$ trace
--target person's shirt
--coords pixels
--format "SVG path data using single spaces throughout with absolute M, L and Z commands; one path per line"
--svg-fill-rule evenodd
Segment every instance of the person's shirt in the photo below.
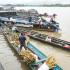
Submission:
M 45 62 L 44 64 L 42 64 L 38 70 L 49 70 L 49 68 Z
M 19 39 L 20 44 L 25 44 L 26 37 L 22 35 L 21 36 L 20 34 Z
M 45 40 L 49 42 L 51 42 L 51 38 L 50 37 L 46 37 L 46 39 Z

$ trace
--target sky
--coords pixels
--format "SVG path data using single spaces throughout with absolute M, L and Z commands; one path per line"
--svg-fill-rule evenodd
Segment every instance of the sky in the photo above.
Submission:
M 0 0 L 0 4 L 49 4 L 54 3 L 52 4 L 56 3 L 69 4 L 70 4 L 70 0 Z

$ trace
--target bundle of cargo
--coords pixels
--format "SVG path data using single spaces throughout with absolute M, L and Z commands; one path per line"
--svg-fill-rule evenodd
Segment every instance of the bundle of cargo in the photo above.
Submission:
M 22 50 L 20 53 L 21 56 L 24 62 L 27 62 L 25 63 L 29 64 L 36 61 L 37 58 L 36 55 L 31 52 L 32 51 L 26 50 Z
M 53 69 L 51 68 L 55 67 L 56 62 L 55 58 L 51 56 L 51 57 L 48 58 L 46 62 L 47 66 L 48 64 L 49 69 Z
M 53 69 L 55 66 L 55 59 L 53 57 L 49 57 L 39 68 L 38 70 L 55 70 Z
M 11 44 L 17 47 L 18 47 L 19 43 L 18 36 L 13 34 L 9 34 L 11 35 L 7 35 L 6 34 L 7 38 Z
M 31 51 L 27 50 L 22 50 L 20 53 L 21 56 L 24 62 L 27 62 L 25 63 L 29 64 L 33 62 L 37 62 L 38 60 L 38 59 L 37 55 L 33 54 Z M 48 57 L 48 59 L 43 63 L 47 63 L 45 64 L 50 68 L 48 69 L 53 69 L 53 66 L 54 68 L 56 63 L 55 62 L 55 58 L 51 56 L 52 57 Z

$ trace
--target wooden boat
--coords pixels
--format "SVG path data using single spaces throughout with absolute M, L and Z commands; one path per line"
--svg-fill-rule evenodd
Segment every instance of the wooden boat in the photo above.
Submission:
M 56 46 L 59 48 L 62 48 L 70 51 L 70 42 L 66 41 L 53 37 L 51 37 L 47 35 L 38 33 L 39 32 L 30 31 L 32 32 L 24 30 L 27 32 L 30 32 L 29 38 L 30 37 L 37 40 L 47 43 L 51 45 Z
M 42 63 L 46 60 L 47 56 L 44 54 L 34 46 L 30 43 L 29 43 L 27 47 L 31 52 L 32 50 L 32 53 L 36 54 L 38 56 L 39 60 L 38 62 L 34 62 L 28 65 L 30 69 L 31 70 L 38 70 L 38 65 L 44 64 Z M 10 43 L 10 42 L 7 37 L 6 34 L 4 34 L 5 38 L 11 47 L 16 51 L 19 56 L 20 56 L 17 50 L 17 47 L 16 47 Z M 56 64 L 55 63 L 55 67 L 51 70 L 64 70 Z M 23 60 L 22 62 L 24 62 Z
M 44 30 L 48 31 L 57 32 L 60 30 L 59 23 L 58 23 L 55 21 L 49 22 L 46 20 L 42 19 L 42 24 L 40 24 L 40 22 L 35 23 L 33 24 L 33 28 L 36 30 L 42 30 L 40 31 Z

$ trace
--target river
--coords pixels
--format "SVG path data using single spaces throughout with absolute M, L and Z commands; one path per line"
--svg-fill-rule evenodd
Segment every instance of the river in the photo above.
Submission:
M 41 33 L 44 33 L 58 38 L 68 41 L 70 41 L 70 31 L 69 33 L 70 27 L 70 13 L 69 15 L 70 11 L 70 7 L 15 7 L 15 9 L 25 9 L 26 10 L 31 9 L 35 9 L 40 13 L 45 13 L 45 12 L 49 14 L 50 15 L 54 14 L 55 12 L 57 15 L 56 20 L 60 25 L 61 31 L 60 29 L 59 33 L 51 32 L 41 31 Z M 55 47 L 41 42 L 36 40 L 30 39 L 30 42 L 36 47 L 40 50 L 45 54 L 48 56 L 51 55 L 54 57 L 55 57 L 57 64 L 61 66 L 63 69 L 64 70 L 69 70 L 70 68 L 70 52 L 64 50 L 59 48 L 55 48 Z
M 60 24 L 60 29 L 61 27 L 60 34 L 56 35 L 54 34 L 56 33 L 52 33 L 52 37 L 54 35 L 59 37 L 60 38 L 65 40 L 70 41 L 70 31 L 69 33 L 70 27 L 70 13 L 69 15 L 70 11 L 70 7 L 15 7 L 15 9 L 23 9 L 27 10 L 31 9 L 35 9 L 40 13 L 45 13 L 45 12 L 49 14 L 50 15 L 54 14 L 55 12 L 57 15 L 57 16 L 55 20 Z

